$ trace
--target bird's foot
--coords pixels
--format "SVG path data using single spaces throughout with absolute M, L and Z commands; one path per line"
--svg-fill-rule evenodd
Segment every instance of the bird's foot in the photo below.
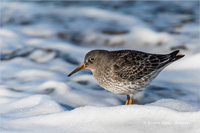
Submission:
M 127 99 L 125 105 L 133 104 L 133 98 L 128 95 L 127 94 Z
M 129 103 L 130 98 L 127 94 L 127 99 L 125 105 L 128 105 Z

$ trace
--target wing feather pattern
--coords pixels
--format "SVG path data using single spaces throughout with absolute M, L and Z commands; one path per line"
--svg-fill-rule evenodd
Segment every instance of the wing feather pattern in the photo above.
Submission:
M 136 51 L 131 50 L 127 51 L 123 50 L 125 51 L 112 51 L 113 55 L 113 57 L 116 57 L 114 62 L 115 62 L 113 66 L 114 72 L 119 77 L 123 79 L 128 79 L 126 80 L 132 81 L 140 79 L 145 76 L 151 76 L 152 73 L 157 71 L 159 69 L 163 70 L 162 69 L 172 62 L 173 62 L 173 59 L 178 56 L 178 52 L 176 51 L 173 52 L 169 54 L 164 55 L 158 54 L 153 54 Z

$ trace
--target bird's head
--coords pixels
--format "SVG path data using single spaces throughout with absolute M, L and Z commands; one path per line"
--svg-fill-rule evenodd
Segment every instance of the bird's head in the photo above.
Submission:
M 99 65 L 103 65 L 102 64 L 103 55 L 107 55 L 105 54 L 109 52 L 105 50 L 93 50 L 89 52 L 88 52 L 85 57 L 84 62 L 83 64 L 82 64 L 68 75 L 69 76 L 70 76 L 75 73 L 79 71 L 80 70 L 87 68 L 91 69 L 92 71 L 96 69 Z

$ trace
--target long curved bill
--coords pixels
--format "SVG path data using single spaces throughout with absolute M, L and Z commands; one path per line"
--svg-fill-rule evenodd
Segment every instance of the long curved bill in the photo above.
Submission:
M 86 66 L 84 62 L 83 64 L 82 64 L 68 75 L 68 77 L 77 72 L 85 68 L 86 68 Z

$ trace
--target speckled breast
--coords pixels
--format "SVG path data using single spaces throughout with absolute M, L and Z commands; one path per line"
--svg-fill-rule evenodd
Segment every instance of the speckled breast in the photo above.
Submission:
M 93 71 L 93 74 L 96 80 L 100 86 L 107 90 L 112 92 L 116 94 L 120 94 L 124 95 L 133 94 L 137 93 L 138 91 L 142 91 L 146 85 L 142 85 L 141 83 L 143 82 L 139 81 L 130 81 L 123 79 L 122 79 L 118 76 L 113 73 L 112 66 L 110 67 L 106 66 L 103 70 Z

